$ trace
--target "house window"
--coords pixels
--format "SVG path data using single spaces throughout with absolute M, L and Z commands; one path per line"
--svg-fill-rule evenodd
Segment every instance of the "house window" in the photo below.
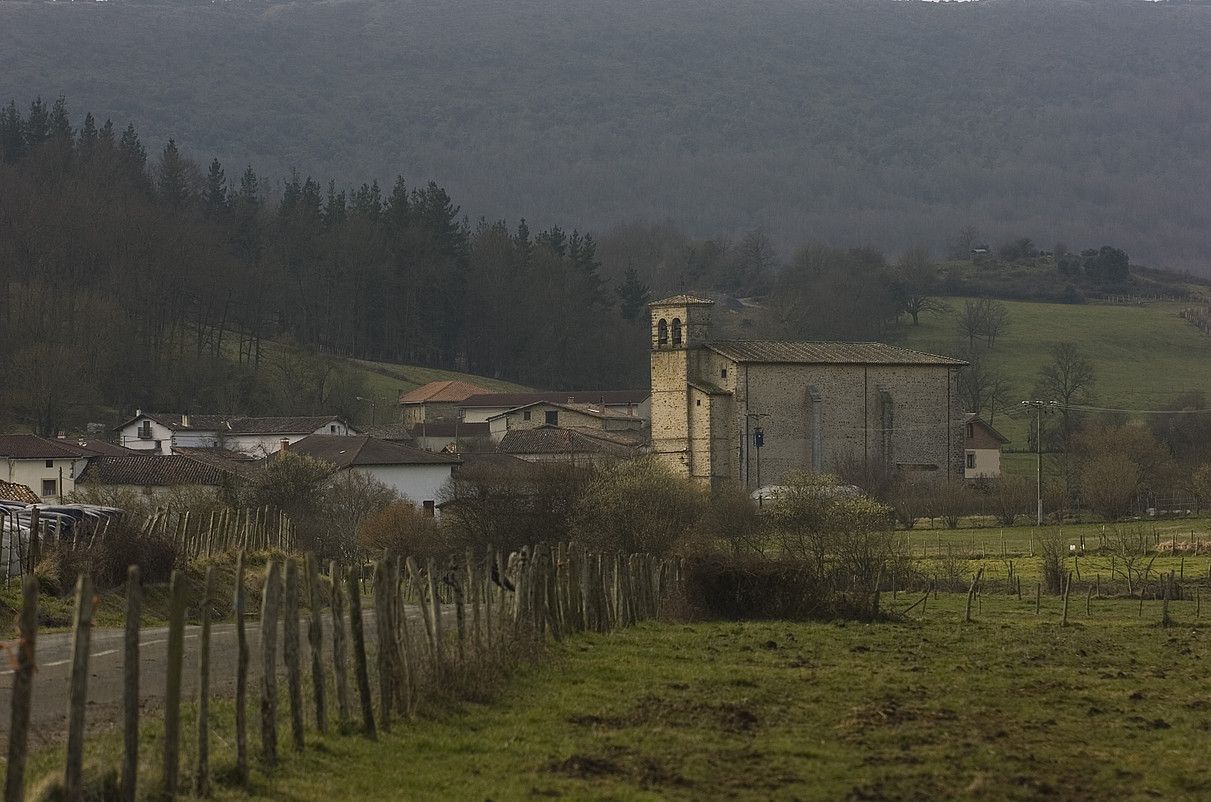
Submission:
M 335 424 L 331 424 L 330 427 L 330 433 L 335 434 L 337 433 L 337 427 Z
M 701 405 L 701 399 L 696 399 L 695 401 L 695 405 L 698 407 L 702 406 Z
M 974 438 L 974 423 L 967 423 L 967 435 L 968 439 Z
M 554 426 L 558 425 L 558 410 L 547 410 L 545 413 L 545 421 L 546 425 Z
M 45 497 L 53 496 L 57 495 L 57 480 L 53 479 L 42 479 L 41 495 Z
M 54 467 L 54 463 L 52 459 L 49 459 L 45 461 L 45 467 L 48 468 L 52 468 Z
M 976 454 L 973 452 L 966 452 L 966 467 L 969 469 L 976 469 Z
M 668 341 L 668 325 L 665 319 L 660 319 L 657 326 L 658 332 L 658 345 L 661 346 L 667 345 Z
M 144 420 L 138 430 L 138 437 L 141 439 L 151 439 L 152 435 L 150 421 Z
M 530 421 L 532 416 L 530 410 L 524 410 L 523 413 L 523 421 Z
M 435 513 L 435 502 L 432 500 L 425 500 L 423 503 L 424 516 L 429 517 L 434 517 Z
M 721 368 L 720 375 L 721 379 L 726 379 L 728 375 L 728 370 L 726 367 L 722 367 L 724 368 Z
M 682 324 L 679 318 L 674 318 L 672 322 L 672 343 L 674 347 L 679 346 L 683 343 L 682 334 Z

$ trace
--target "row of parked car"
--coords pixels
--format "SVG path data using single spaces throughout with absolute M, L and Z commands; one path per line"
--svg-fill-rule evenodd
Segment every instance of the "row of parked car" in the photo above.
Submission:
M 30 504 L 0 499 L 0 540 L 4 549 L 9 548 L 15 534 L 19 543 L 27 542 L 36 510 L 40 535 L 49 540 L 74 542 L 83 537 L 87 538 L 121 520 L 124 510 L 112 507 L 82 504 Z

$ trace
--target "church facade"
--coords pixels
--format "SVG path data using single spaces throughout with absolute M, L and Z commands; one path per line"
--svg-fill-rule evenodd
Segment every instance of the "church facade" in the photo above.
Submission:
M 776 484 L 793 471 L 836 473 L 842 465 L 943 479 L 963 478 L 965 419 L 956 383 L 963 361 L 878 343 L 712 340 L 711 331 L 712 301 L 682 294 L 651 304 L 651 453 L 679 473 L 718 487 L 736 484 L 751 490 Z

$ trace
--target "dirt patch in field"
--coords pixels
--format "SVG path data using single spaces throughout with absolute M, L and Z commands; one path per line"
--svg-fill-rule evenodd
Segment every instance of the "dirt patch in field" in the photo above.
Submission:
M 552 761 L 545 767 L 548 772 L 579 780 L 590 780 L 611 778 L 628 782 L 645 789 L 653 789 L 665 787 L 691 787 L 694 783 L 675 770 L 655 758 L 643 756 L 624 748 L 615 748 L 604 754 L 574 754 L 563 760 Z
M 650 695 L 639 698 L 631 710 L 622 715 L 596 714 L 587 714 L 570 717 L 567 721 L 574 725 L 602 729 L 618 729 L 630 727 L 662 726 L 680 728 L 690 727 L 711 729 L 733 734 L 752 734 L 760 725 L 760 717 L 749 705 L 730 702 L 707 702 L 694 699 L 678 699 Z
M 954 711 L 947 709 L 931 709 L 903 703 L 893 697 L 888 697 L 877 702 L 859 707 L 854 709 L 850 717 L 841 722 L 840 729 L 859 734 L 871 729 L 897 726 L 908 723 L 920 721 L 931 722 L 944 722 L 957 720 L 958 716 Z

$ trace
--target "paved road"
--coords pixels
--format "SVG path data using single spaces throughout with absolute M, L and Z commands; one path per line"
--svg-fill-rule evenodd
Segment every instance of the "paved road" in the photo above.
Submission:
M 37 639 L 30 742 L 34 746 L 59 740 L 66 728 L 66 710 L 72 649 L 72 633 L 40 634 Z M 123 688 L 123 629 L 104 628 L 92 631 L 87 719 L 90 727 L 120 720 Z M 162 708 L 166 679 L 168 627 L 149 627 L 141 630 L 140 653 L 140 705 L 145 711 Z M 234 623 L 214 623 L 211 632 L 211 690 L 217 696 L 234 696 L 236 656 L 236 628 Z M 191 699 L 196 692 L 196 681 L 200 626 L 185 627 L 183 699 Z M 260 681 L 260 620 L 249 619 L 245 627 L 250 650 L 249 675 L 249 698 L 256 700 Z M 13 670 L 8 666 L 0 672 L 0 739 L 8 740 Z M 307 618 L 300 625 L 303 675 L 310 682 L 310 652 L 306 636 Z M 331 613 L 327 611 L 324 620 L 324 652 L 326 660 L 331 660 Z M 373 610 L 364 610 L 366 642 L 375 642 Z M 409 607 L 407 611 L 410 624 L 414 618 L 421 627 L 419 608 Z M 280 639 L 277 664 L 282 672 L 282 656 Z M 443 620 L 452 615 L 452 611 L 443 611 Z M 353 647 L 347 630 L 347 643 Z M 279 621 L 279 639 L 283 628 Z

